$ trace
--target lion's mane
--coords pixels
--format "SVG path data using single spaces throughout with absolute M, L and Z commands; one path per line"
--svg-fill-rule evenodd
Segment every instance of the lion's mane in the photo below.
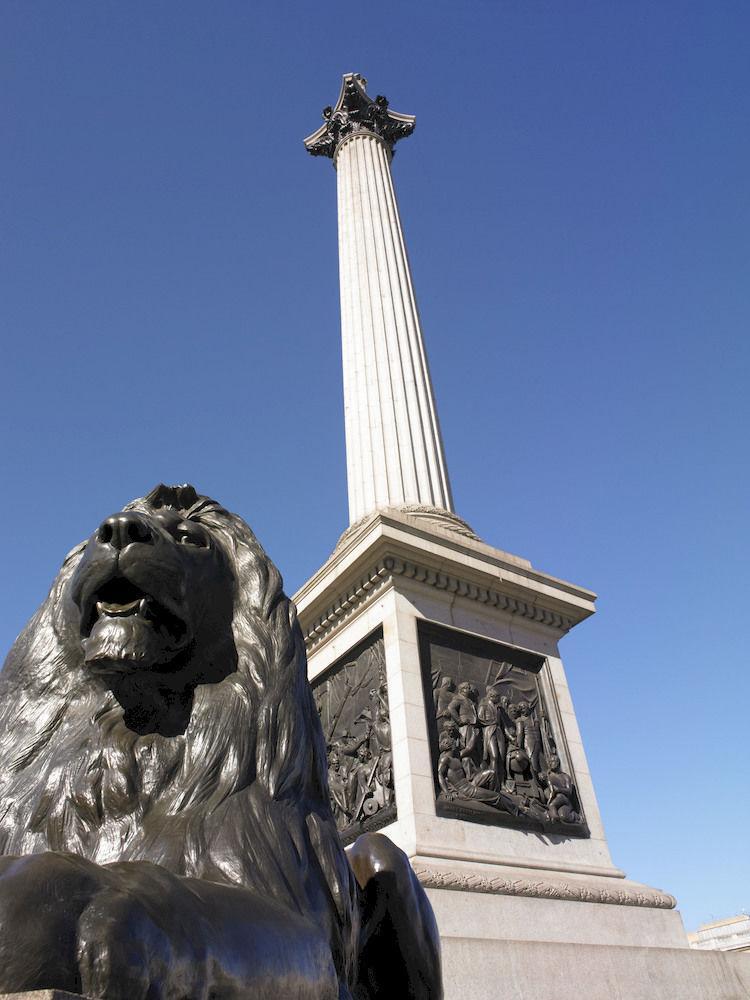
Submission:
M 235 590 L 232 635 L 222 639 L 236 650 L 236 667 L 221 682 L 197 686 L 187 729 L 179 736 L 137 735 L 125 725 L 121 705 L 86 675 L 68 586 L 86 544 L 78 545 L 68 556 L 45 601 L 14 644 L 0 678 L 0 854 L 28 854 L 49 850 L 74 852 L 101 864 L 117 860 L 150 860 L 178 874 L 242 885 L 270 896 L 330 927 L 334 957 L 343 979 L 351 977 L 358 930 L 354 880 L 338 839 L 329 804 L 324 740 L 307 680 L 304 644 L 293 604 L 283 593 L 281 578 L 245 521 L 189 488 L 171 488 L 181 515 L 202 524 L 224 550 L 234 568 Z M 161 488 L 125 508 L 151 511 Z

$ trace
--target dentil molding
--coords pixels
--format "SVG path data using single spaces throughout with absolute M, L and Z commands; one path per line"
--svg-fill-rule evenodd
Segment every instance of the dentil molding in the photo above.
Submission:
M 336 599 L 307 629 L 304 636 L 308 651 L 324 640 L 331 631 L 373 597 L 383 586 L 392 581 L 394 577 L 403 577 L 470 600 L 506 611 L 510 614 L 549 626 L 561 632 L 567 632 L 574 624 L 574 619 L 550 610 L 464 580 L 453 574 L 438 571 L 414 561 L 387 556 L 376 563 L 369 572 L 362 576 L 357 583 Z

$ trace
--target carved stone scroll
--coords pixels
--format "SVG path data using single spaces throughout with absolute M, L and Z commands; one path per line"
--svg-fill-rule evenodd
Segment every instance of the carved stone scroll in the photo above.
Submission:
M 313 691 L 327 745 L 329 789 L 332 808 L 342 839 L 348 843 L 364 831 L 377 829 L 394 820 L 396 813 L 394 791 L 390 723 L 382 632 L 378 631 L 313 683 Z

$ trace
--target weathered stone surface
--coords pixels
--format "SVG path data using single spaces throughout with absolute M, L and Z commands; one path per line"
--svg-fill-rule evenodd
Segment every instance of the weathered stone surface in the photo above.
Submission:
M 53 989 L 48 990 L 40 990 L 18 993 L 0 994 L 0 1000 L 82 1000 L 81 994 L 74 994 L 64 991 Z
M 680 915 L 676 910 L 634 905 L 603 904 L 597 901 L 584 902 L 546 896 L 499 896 L 486 893 L 453 891 L 427 888 L 427 892 L 435 914 L 443 941 L 470 937 L 484 941 L 489 950 L 499 942 L 523 940 L 545 943 L 687 949 L 687 942 Z M 593 897 L 597 891 L 597 881 L 614 881 L 591 876 L 586 882 L 591 886 Z M 543 892 L 546 878 L 540 877 L 538 881 Z
M 750 995 L 738 972 L 738 966 L 724 953 L 698 952 L 692 949 L 604 946 L 528 941 L 495 941 L 489 948 L 487 942 L 465 938 L 451 938 L 442 941 L 445 1000 L 459 1000 L 467 995 L 467 983 L 471 984 L 471 1000 L 537 1000 L 551 998 L 557 1000 L 621 1000 L 745 1000 Z
M 747 996 L 750 996 L 750 952 L 744 952 L 742 953 L 724 953 L 728 961 L 729 966 L 734 970 L 746 992 Z

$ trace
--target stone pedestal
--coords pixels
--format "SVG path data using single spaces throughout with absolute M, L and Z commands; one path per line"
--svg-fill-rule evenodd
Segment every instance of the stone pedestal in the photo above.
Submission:
M 390 720 L 394 804 L 377 784 L 379 769 L 373 762 L 386 739 L 371 734 L 360 771 L 375 787 L 370 808 L 339 819 L 345 839 L 378 826 L 406 851 L 434 906 L 443 944 L 446 1000 L 473 999 L 571 997 L 673 998 L 682 1000 L 741 997 L 738 974 L 722 961 L 701 964 L 691 952 L 673 896 L 627 879 L 611 859 L 558 646 L 566 632 L 594 612 L 593 593 L 535 570 L 529 562 L 484 544 L 455 518 L 425 510 L 388 509 L 375 512 L 347 532 L 331 557 L 295 596 L 308 650 L 309 671 L 330 743 L 350 753 L 382 710 L 366 707 L 385 697 Z M 466 665 L 489 662 L 474 654 L 491 651 L 518 664 L 529 664 L 548 734 L 576 790 L 579 823 L 535 824 L 533 815 L 515 817 L 481 804 L 448 801 L 436 779 L 435 706 L 437 699 L 435 662 L 444 647 L 449 661 L 467 670 L 451 646 L 467 650 Z M 320 696 L 328 684 L 344 692 L 361 689 L 359 704 L 348 710 Z
M 750 956 L 732 956 L 725 953 L 699 953 L 685 948 L 579 945 L 569 945 L 552 942 L 500 941 L 487 948 L 484 942 L 469 938 L 455 938 L 442 942 L 446 1000 L 467 996 L 467 982 L 471 983 L 471 996 L 501 998 L 505 1000 L 621 1000 L 746 1000 L 750 995 L 750 963 L 737 961 Z

